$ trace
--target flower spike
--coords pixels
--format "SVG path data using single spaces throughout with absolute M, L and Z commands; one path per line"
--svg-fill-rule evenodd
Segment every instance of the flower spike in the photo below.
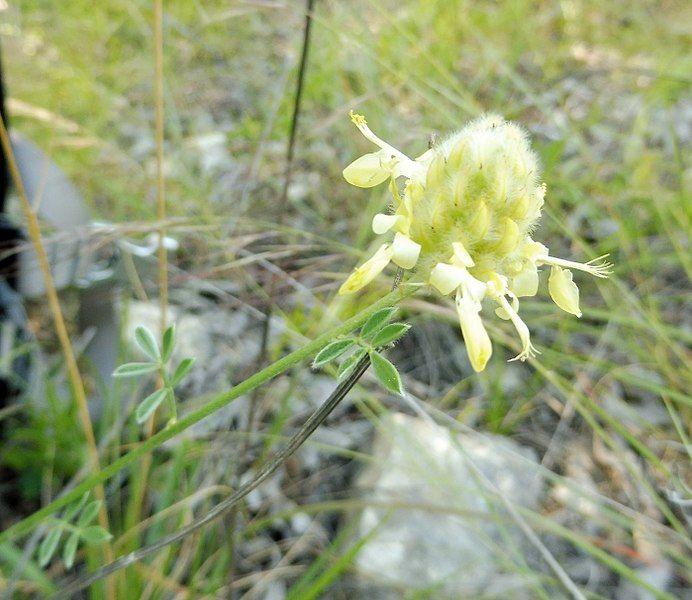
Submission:
M 488 115 L 475 120 L 413 160 L 374 134 L 363 116 L 350 112 L 351 119 L 365 137 L 380 149 L 356 160 L 344 170 L 344 176 L 352 184 L 361 187 L 371 187 L 388 179 L 395 206 L 394 214 L 376 214 L 371 225 L 375 233 L 393 235 L 392 243 L 383 245 L 371 259 L 356 269 L 338 291 L 343 294 L 355 292 L 374 279 L 390 261 L 405 269 L 416 268 L 417 277 L 445 296 L 453 294 L 462 332 L 471 364 L 476 372 L 484 369 L 492 353 L 491 343 L 480 316 L 483 299 L 489 297 L 497 303 L 496 314 L 501 318 L 511 321 L 521 341 L 522 350 L 514 360 L 525 360 L 539 354 L 531 342 L 529 328 L 519 315 L 519 298 L 537 295 L 539 285 L 539 266 L 551 266 L 548 286 L 551 297 L 559 307 L 577 317 L 581 316 L 578 289 L 571 271 L 581 271 L 600 278 L 608 277 L 613 267 L 603 255 L 584 264 L 551 256 L 547 247 L 530 237 L 539 219 L 546 194 L 546 185 L 538 180 L 538 163 L 521 128 L 495 115 Z M 397 181 L 399 177 L 406 178 L 401 189 Z

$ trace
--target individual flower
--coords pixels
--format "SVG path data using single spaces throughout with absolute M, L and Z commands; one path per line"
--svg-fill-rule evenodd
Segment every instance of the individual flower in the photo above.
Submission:
M 529 329 L 519 315 L 519 298 L 537 295 L 539 284 L 538 267 L 550 265 L 549 292 L 558 307 L 580 318 L 579 291 L 573 280 L 572 270 L 580 270 L 602 278 L 608 276 L 611 266 L 600 257 L 587 263 L 579 263 L 551 256 L 547 247 L 531 238 L 531 234 L 540 217 L 546 191 L 545 184 L 539 182 L 538 163 L 522 129 L 496 115 L 486 115 L 470 123 L 414 160 L 374 135 L 362 116 L 351 113 L 351 119 L 367 139 L 379 147 L 379 151 L 361 156 L 342 172 L 348 182 L 359 187 L 372 187 L 388 180 L 394 203 L 394 211 L 374 216 L 372 227 L 376 234 L 393 234 L 391 240 L 381 245 L 372 258 L 356 269 L 340 288 L 339 294 L 353 293 L 368 284 L 391 262 L 405 269 L 416 269 L 417 276 L 444 295 L 454 294 L 459 321 L 472 367 L 478 372 L 484 369 L 492 353 L 492 346 L 481 317 L 482 302 L 487 298 L 496 304 L 496 315 L 512 322 L 521 340 L 522 350 L 514 359 L 525 360 L 539 352 L 532 345 Z

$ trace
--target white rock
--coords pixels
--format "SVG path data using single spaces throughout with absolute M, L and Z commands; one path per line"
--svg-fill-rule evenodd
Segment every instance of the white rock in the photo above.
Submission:
M 364 500 L 378 505 L 363 510 L 359 515 L 358 532 L 361 537 L 374 535 L 355 559 L 358 569 L 368 580 L 409 590 L 424 589 L 430 598 L 473 597 L 478 594 L 501 594 L 511 589 L 514 600 L 523 596 L 516 590 L 527 583 L 519 574 L 505 567 L 524 555 L 522 539 L 499 499 L 479 481 L 478 470 L 511 501 L 527 507 L 536 507 L 543 483 L 533 451 L 500 436 L 455 435 L 446 429 L 420 419 L 398 414 L 384 418 L 377 435 L 373 453 L 375 462 L 359 476 L 358 485 L 364 492 Z M 478 471 L 470 467 L 471 460 Z
M 313 518 L 305 512 L 296 512 L 290 519 L 290 523 L 292 531 L 297 535 L 302 535 L 306 533 L 312 524 Z
M 228 144 L 225 133 L 216 131 L 199 135 L 187 141 L 189 145 L 196 151 L 201 169 L 206 174 L 211 173 L 231 163 L 231 158 L 227 148 Z

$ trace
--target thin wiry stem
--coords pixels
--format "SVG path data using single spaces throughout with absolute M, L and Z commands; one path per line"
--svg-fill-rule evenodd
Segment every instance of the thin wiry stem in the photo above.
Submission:
M 164 92 L 163 69 L 163 9 L 162 0 L 153 0 L 154 84 L 155 135 L 156 177 L 156 211 L 159 224 L 157 252 L 160 318 L 159 327 L 162 336 L 167 324 L 168 292 L 167 252 L 165 245 L 166 225 L 165 227 L 166 209 L 164 165 Z M 144 457 L 133 488 L 133 495 L 130 502 L 131 510 L 129 516 L 132 522 L 138 522 L 141 515 L 145 492 L 152 461 L 151 454 Z M 147 440 L 153 435 L 156 416 L 156 410 L 146 422 L 144 428 L 144 436 Z M 160 375 L 157 379 L 157 387 L 159 388 L 164 384 Z
M 163 50 L 163 11 L 162 0 L 154 0 L 153 22 L 154 36 L 154 71 L 155 93 L 154 99 L 155 111 L 156 172 L 156 211 L 159 224 L 157 253 L 160 318 L 159 328 L 162 335 L 167 326 L 168 292 L 167 251 L 165 246 L 166 226 L 166 209 L 164 163 L 164 113 Z M 147 438 L 152 435 L 155 418 L 154 413 L 146 423 L 145 434 Z M 142 476 L 145 480 L 149 467 L 149 460 L 145 459 L 142 471 Z M 157 384 L 159 388 L 163 383 L 159 376 Z
M 315 355 L 337 337 L 351 332 L 362 324 L 379 309 L 396 304 L 417 291 L 417 286 L 408 286 L 388 294 L 347 320 L 244 380 L 230 389 L 219 394 L 198 408 L 183 416 L 176 422 L 157 432 L 150 438 L 133 447 L 130 451 L 103 467 L 101 471 L 88 476 L 70 491 L 16 523 L 8 527 L 0 533 L 0 544 L 30 531 L 60 509 L 77 500 L 86 492 L 110 478 L 198 422 L 214 413 L 238 398 L 249 393 L 257 387 L 285 372 L 292 367 Z
M 147 546 L 133 552 L 61 588 L 59 592 L 51 597 L 56 600 L 62 598 L 71 598 L 78 591 L 121 569 L 125 568 L 162 549 L 182 540 L 189 535 L 229 511 L 277 470 L 308 438 L 329 415 L 355 385 L 370 365 L 370 357 L 366 354 L 357 364 L 352 373 L 338 384 L 334 391 L 327 399 L 309 418 L 283 449 L 276 454 L 273 459 L 264 465 L 252 480 L 240 488 L 234 493 L 211 509 L 207 514 L 181 529 Z
M 65 362 L 71 387 L 76 401 L 80 421 L 86 439 L 89 461 L 94 472 L 98 473 L 101 469 L 98 451 L 90 416 L 83 382 L 65 323 L 46 252 L 42 241 L 39 223 L 30 203 L 15 159 L 8 132 L 1 117 L 0 120 L 0 139 L 11 176 L 15 184 L 26 222 L 27 230 L 36 254 L 38 264 L 45 282 L 46 293 L 56 332 Z M 101 502 L 98 517 L 99 525 L 109 531 L 109 525 L 103 486 L 99 483 L 95 488 L 95 495 Z M 114 559 L 111 544 L 107 542 L 104 546 L 104 555 L 107 561 Z
M 288 190 L 290 184 L 292 171 L 298 125 L 299 120 L 305 75 L 307 70 L 307 62 L 309 53 L 311 30 L 312 25 L 315 0 L 306 0 L 306 9 L 304 31 L 298 75 L 294 100 L 292 117 L 288 143 L 284 176 L 284 182 L 280 204 L 283 208 L 287 200 Z
M 157 218 L 160 224 L 157 253 L 158 257 L 158 269 L 159 299 L 161 316 L 160 329 L 163 334 L 167 324 L 168 287 L 167 252 L 165 245 L 166 227 L 166 206 L 164 168 L 164 88 L 163 65 L 163 13 L 162 0 L 154 0 L 154 47 L 155 69 L 155 126 L 156 148 L 156 192 Z
M 310 45 L 312 20 L 315 0 L 306 0 L 306 10 L 300 61 L 295 91 L 289 136 L 286 153 L 283 187 L 279 203 L 280 211 L 278 217 L 278 225 L 282 224 L 288 198 L 288 190 L 290 186 L 301 106 L 302 96 Z M 265 362 L 273 312 L 272 300 L 276 292 L 277 275 L 271 272 L 267 292 L 268 301 L 262 325 L 261 340 L 256 362 L 256 370 L 260 369 Z M 238 520 L 237 508 L 234 508 L 228 516 L 228 521 L 231 529 L 228 539 L 231 563 L 228 571 L 228 577 L 232 580 L 235 571 L 237 542 L 236 535 Z M 255 390 L 251 396 L 248 407 L 248 429 L 252 435 L 255 423 L 259 390 Z M 251 435 L 241 449 L 240 456 L 245 455 Z
M 292 172 L 304 82 L 309 52 L 311 29 L 315 0 L 306 0 L 306 7 L 304 31 L 299 68 L 293 105 L 293 110 L 286 153 L 283 187 L 279 203 L 280 210 L 278 217 L 278 225 L 282 224 L 285 212 Z M 276 274 L 272 273 L 269 281 L 267 295 L 269 300 L 263 324 L 260 348 L 258 353 L 257 368 L 260 369 L 265 359 L 273 310 L 271 302 L 274 295 L 276 284 Z M 251 428 L 254 417 L 255 399 L 254 394 L 250 404 L 250 414 L 249 425 Z
M 289 441 L 286 446 L 261 468 L 254 478 L 217 505 L 205 515 L 194 522 L 150 545 L 135 551 L 91 573 L 80 578 L 62 589 L 52 597 L 56 600 L 60 598 L 68 598 L 76 592 L 119 570 L 127 567 L 150 555 L 183 539 L 200 528 L 231 510 L 252 491 L 260 485 L 284 463 L 309 437 L 331 413 L 357 383 L 370 365 L 370 354 L 366 354 L 358 361 L 350 374 L 340 382 L 327 399 L 317 408 L 300 429 Z M 392 293 L 396 291 L 402 279 L 403 269 L 399 268 L 395 276 L 392 287 Z

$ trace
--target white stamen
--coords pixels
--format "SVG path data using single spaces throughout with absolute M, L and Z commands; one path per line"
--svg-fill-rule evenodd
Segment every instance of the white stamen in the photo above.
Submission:
M 498 302 L 509 317 L 518 333 L 522 343 L 522 352 L 510 361 L 519 360 L 523 361 L 541 353 L 534 348 L 530 340 L 530 333 L 528 328 L 518 314 L 512 307 L 505 297 L 502 295 L 497 297 Z
M 352 121 L 366 138 L 367 139 L 379 147 L 387 152 L 387 153 L 403 162 L 415 163 L 410 158 L 389 144 L 385 142 L 373 133 L 368 126 L 364 117 L 355 113 L 351 110 L 349 114 Z
M 600 278 L 607 278 L 612 272 L 613 265 L 604 260 L 608 256 L 607 254 L 596 258 L 586 263 L 580 263 L 559 258 L 546 255 L 541 255 L 536 257 L 536 264 L 542 264 L 553 265 L 571 269 L 580 270 Z

